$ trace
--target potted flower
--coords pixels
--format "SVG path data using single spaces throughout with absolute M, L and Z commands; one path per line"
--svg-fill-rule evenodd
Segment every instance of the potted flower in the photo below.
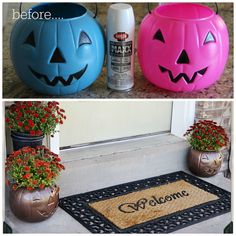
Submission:
M 59 157 L 44 146 L 39 146 L 35 148 L 29 147 L 25 147 L 14 152 L 7 157 L 5 165 L 6 171 L 6 183 L 10 188 L 10 206 L 13 213 L 21 220 L 32 222 L 41 221 L 47 219 L 55 212 L 58 205 L 59 197 L 59 187 L 55 185 L 55 181 L 61 170 L 65 169 L 63 165 L 60 163 L 61 159 Z
M 184 135 L 187 137 L 187 141 L 190 145 L 191 149 L 188 156 L 188 166 L 191 171 L 197 175 L 204 177 L 214 176 L 219 170 L 221 166 L 223 156 L 221 152 L 223 147 L 227 146 L 228 142 L 228 138 L 226 133 L 223 127 L 219 125 L 215 122 L 211 120 L 200 120 L 188 129 Z
M 6 112 L 6 116 L 5 120 L 7 125 L 11 131 L 11 135 L 13 142 L 13 149 L 17 150 L 25 146 L 29 146 L 34 147 L 42 145 L 44 135 L 54 135 L 57 124 L 62 124 L 66 118 L 64 114 L 65 111 L 59 107 L 59 103 L 55 101 L 51 102 L 31 101 L 17 101 L 8 108 Z

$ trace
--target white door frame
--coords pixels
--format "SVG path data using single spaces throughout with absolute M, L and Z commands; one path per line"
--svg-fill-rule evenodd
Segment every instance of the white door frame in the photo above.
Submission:
M 192 101 L 173 101 L 172 111 L 171 134 L 175 135 L 182 138 L 187 129 L 194 123 L 195 111 L 195 101 L 191 100 Z
M 171 126 L 171 130 L 170 133 L 176 136 L 183 138 L 183 135 L 188 128 L 188 127 L 194 123 L 195 109 L 195 101 L 191 100 L 189 101 L 179 100 L 181 101 L 173 101 L 172 110 Z M 51 151 L 52 151 L 57 154 L 59 154 L 60 150 L 59 151 L 60 143 L 60 133 L 58 132 L 52 137 L 48 136 L 47 139 L 47 144 Z M 59 131 L 59 126 L 58 129 Z

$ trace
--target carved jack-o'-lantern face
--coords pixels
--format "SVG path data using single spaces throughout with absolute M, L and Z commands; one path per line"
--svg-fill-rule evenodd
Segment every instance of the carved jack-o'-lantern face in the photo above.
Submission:
M 59 187 L 54 186 L 52 187 L 47 187 L 44 189 L 36 189 L 32 191 L 28 191 L 24 188 L 20 188 L 15 191 L 13 190 L 10 191 L 10 205 L 13 213 L 20 219 L 24 221 L 32 222 L 36 222 L 44 220 L 48 218 L 53 215 L 57 208 L 59 201 Z
M 60 75 L 53 78 L 49 78 L 47 74 L 43 74 L 38 72 L 29 65 L 28 67 L 29 69 L 35 77 L 50 86 L 57 86 L 55 85 L 62 86 L 69 86 L 75 83 L 76 83 L 76 81 L 80 79 L 86 71 L 88 64 L 84 66 L 76 72 L 72 74 L 70 74 L 63 76 Z M 59 47 L 56 47 L 49 61 L 49 63 L 56 64 L 66 63 L 66 60 L 63 55 Z M 82 31 L 80 34 L 78 43 L 78 47 L 80 47 L 83 45 L 87 44 L 91 44 L 91 40 L 90 39 L 86 33 Z M 27 40 L 23 43 L 30 46 L 36 48 L 34 36 L 34 32 L 32 31 L 26 39 Z
M 219 170 L 221 166 L 222 160 L 223 157 L 221 153 L 217 153 L 219 154 L 217 156 L 216 153 L 212 152 L 214 153 L 209 152 L 209 153 L 206 152 L 201 155 L 201 158 L 199 162 L 199 169 L 201 169 L 205 174 L 206 175 L 215 175 Z
M 49 4 L 43 4 L 33 8 L 31 12 L 51 12 L 53 18 L 64 18 L 62 19 L 40 20 L 19 20 L 14 26 L 11 37 L 11 56 L 17 73 L 22 80 L 29 86 L 41 93 L 46 93 L 56 95 L 61 95 L 74 93 L 88 86 L 95 81 L 101 71 L 104 59 L 104 44 L 103 35 L 97 22 L 90 16 L 85 8 L 79 5 L 71 3 L 53 3 Z
M 49 189 L 47 190 L 52 192 L 50 193 L 44 193 L 44 191 L 42 195 L 42 191 L 37 191 L 37 190 L 34 192 L 32 204 L 32 216 L 36 218 L 45 219 L 51 216 L 56 210 L 58 205 L 59 193 L 59 188 L 57 187 L 55 188 Z M 47 197 L 45 197 L 46 194 L 50 195 Z
M 139 60 L 145 77 L 157 86 L 170 90 L 177 91 L 187 91 L 198 90 L 208 86 L 218 79 L 223 71 L 228 55 L 228 35 L 226 26 L 222 19 L 209 8 L 196 4 L 167 4 L 157 8 L 143 20 L 139 33 L 138 44 Z

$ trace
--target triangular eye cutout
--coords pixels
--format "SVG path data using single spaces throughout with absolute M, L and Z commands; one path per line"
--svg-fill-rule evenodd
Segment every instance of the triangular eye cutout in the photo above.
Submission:
M 189 58 L 186 51 L 184 50 L 183 49 L 177 61 L 177 64 L 189 64 Z
M 28 44 L 34 47 L 36 46 L 35 41 L 34 32 L 32 31 L 28 36 L 25 41 L 24 44 Z
M 92 43 L 88 35 L 83 31 L 80 33 L 79 44 L 78 45 L 80 46 L 84 44 L 91 44 Z
M 216 42 L 214 35 L 209 31 L 205 39 L 204 44 L 206 44 L 212 42 Z
M 52 57 L 50 61 L 50 63 L 65 63 L 66 62 L 62 55 L 62 54 L 58 47 L 57 47 L 54 52 Z
M 158 40 L 164 43 L 165 43 L 165 42 L 164 38 L 160 29 L 155 33 L 155 34 L 153 38 L 153 39 Z

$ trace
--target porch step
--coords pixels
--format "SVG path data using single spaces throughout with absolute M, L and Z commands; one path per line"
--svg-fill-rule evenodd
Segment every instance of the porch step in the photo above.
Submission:
M 186 157 L 188 149 L 186 142 L 182 139 L 169 134 L 155 136 L 142 138 L 140 139 L 100 145 L 61 152 L 61 156 L 66 169 L 61 175 L 58 183 L 61 188 L 61 197 L 93 190 L 127 182 L 160 175 L 167 173 L 186 169 Z

